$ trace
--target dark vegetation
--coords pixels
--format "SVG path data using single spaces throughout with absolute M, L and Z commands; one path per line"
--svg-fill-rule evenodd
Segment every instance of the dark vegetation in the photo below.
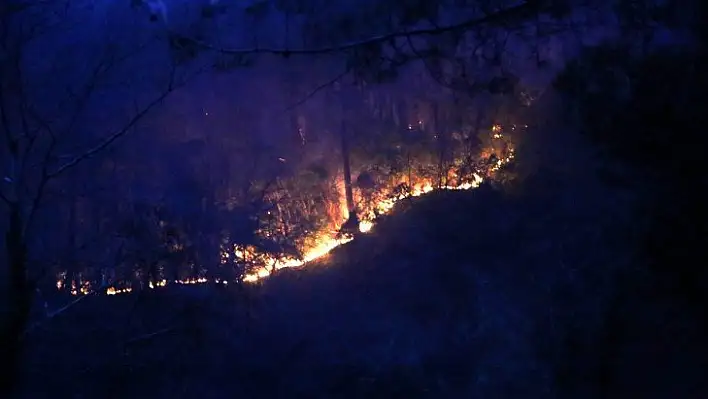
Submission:
M 635 187 L 645 193 L 645 213 L 642 218 L 651 222 L 642 244 L 647 265 L 666 279 L 666 283 L 696 304 L 705 303 L 707 268 L 703 266 L 706 257 L 707 221 L 704 207 L 706 180 L 700 171 L 705 167 L 704 149 L 706 145 L 705 124 L 707 119 L 703 110 L 707 104 L 704 94 L 708 84 L 702 70 L 706 64 L 706 55 L 671 49 L 664 49 L 635 60 L 626 58 L 626 48 L 607 46 L 587 52 L 584 62 L 594 70 L 584 74 L 580 70 L 581 60 L 573 64 L 557 81 L 558 87 L 565 91 L 578 110 L 583 131 L 607 151 L 609 155 L 637 169 L 637 180 L 617 183 Z M 585 84 L 577 85 L 581 75 L 586 77 L 585 82 L 601 81 L 605 84 L 593 91 Z M 627 88 L 623 98 L 611 98 L 617 86 Z M 623 83 L 617 81 L 618 76 L 622 77 Z
M 66 389 L 88 396 L 102 394 L 109 386 L 113 396 L 181 396 L 240 394 L 250 397 L 459 397 L 463 396 L 548 397 L 697 397 L 703 387 L 700 369 L 706 355 L 697 323 L 680 303 L 667 300 L 657 289 L 661 281 L 648 270 L 639 268 L 639 256 L 631 249 L 640 237 L 628 207 L 638 199 L 631 194 L 593 181 L 562 178 L 554 182 L 563 188 L 551 188 L 546 177 L 527 181 L 540 189 L 513 196 L 487 186 L 471 192 L 439 192 L 402 204 L 393 215 L 380 221 L 375 231 L 335 251 L 328 260 L 301 270 L 285 270 L 259 286 L 246 286 L 243 291 L 195 287 L 160 290 L 139 296 L 98 297 L 45 327 L 31 347 L 25 382 L 34 396 Z M 78 329 L 75 325 L 90 325 L 91 329 Z
M 361 14 L 338 22 L 339 30 L 313 17 L 309 44 L 314 56 L 342 52 L 356 84 L 325 89 L 327 118 L 290 113 L 288 133 L 273 146 L 243 138 L 219 141 L 226 154 L 239 153 L 238 161 L 219 165 L 205 140 L 172 146 L 155 140 L 184 161 L 167 170 L 183 179 L 168 188 L 160 201 L 138 194 L 123 202 L 93 189 L 91 177 L 137 191 L 127 174 L 140 175 L 160 163 L 132 163 L 125 155 L 104 152 L 98 161 L 90 151 L 79 157 L 86 169 L 58 156 L 67 148 L 54 144 L 55 129 L 32 112 L 19 86 L 10 84 L 21 69 L 2 57 L 0 100 L 8 179 L 2 193 L 4 230 L 2 355 L 7 367 L 0 388 L 18 397 L 306 397 L 702 398 L 707 394 L 708 276 L 705 157 L 706 60 L 704 27 L 691 27 L 691 45 L 670 47 L 649 45 L 653 23 L 676 24 L 678 6 L 669 1 L 663 18 L 650 17 L 638 2 L 619 2 L 624 39 L 582 48 L 539 99 L 527 102 L 530 92 L 513 73 L 445 69 L 462 61 L 447 57 L 444 40 L 413 44 L 403 33 L 367 41 L 369 27 L 357 23 Z M 340 205 L 339 168 L 343 157 L 346 196 L 346 207 L 364 216 L 374 196 L 406 193 L 417 179 L 439 185 L 484 171 L 488 181 L 476 190 L 438 192 L 401 200 L 391 214 L 379 217 L 373 230 L 303 268 L 281 270 L 258 284 L 243 284 L 244 275 L 273 257 L 299 257 L 310 233 L 333 228 L 332 208 Z M 436 86 L 453 90 L 424 100 L 434 116 L 420 119 L 416 106 L 370 88 L 394 80 L 408 65 L 421 60 Z M 530 127 L 509 137 L 517 155 L 513 162 L 494 174 L 487 168 L 500 152 L 487 127 L 497 123 Z M 186 50 L 173 60 L 173 76 L 211 46 L 200 38 L 170 36 L 171 51 Z M 524 19 L 532 12 L 562 12 L 541 2 L 529 2 L 491 16 L 491 22 Z M 29 234 L 36 213 L 45 219 L 37 226 L 70 225 L 60 236 L 72 250 L 56 250 L 41 233 Z M 405 3 L 397 29 L 405 31 L 436 12 Z M 206 276 L 230 283 L 146 289 L 161 281 Z M 294 58 L 297 50 L 216 51 L 239 61 L 263 52 Z M 219 252 L 234 245 L 258 249 L 250 257 L 219 259 Z M 79 297 L 54 288 L 57 278 L 71 288 L 91 287 L 98 293 Z M 135 289 L 130 295 L 100 296 L 109 285 Z M 288 15 L 304 15 L 311 11 L 283 3 L 276 5 Z M 39 164 L 19 155 L 27 142 L 37 151 Z M 222 168 L 239 170 L 220 181 L 205 171 Z M 343 50 L 330 45 L 354 38 L 364 41 Z M 287 96 L 296 101 L 296 77 L 290 76 Z M 204 19 L 216 18 L 226 11 L 220 8 L 201 12 Z M 471 21 L 455 31 L 479 32 Z M 31 166 L 26 174 L 12 174 L 18 164 Z M 397 38 L 410 45 L 389 53 Z M 368 96 L 387 105 L 374 106 L 360 99 Z M 0 18 L 17 11 L 0 6 Z M 0 44 L 12 43 L 0 29 Z M 342 109 L 362 119 L 358 126 Z M 158 102 L 173 90 L 172 79 Z M 219 69 L 234 70 L 220 58 Z M 138 123 L 130 119 L 121 135 Z M 86 138 L 76 133 L 64 142 Z M 299 117 L 313 122 L 307 130 Z M 334 135 L 311 133 L 334 130 Z

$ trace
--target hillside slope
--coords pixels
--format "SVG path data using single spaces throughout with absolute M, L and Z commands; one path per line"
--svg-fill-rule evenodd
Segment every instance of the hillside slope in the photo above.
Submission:
M 356 364 L 363 382 L 346 384 L 349 393 L 415 396 L 425 391 L 427 397 L 604 397 L 615 395 L 642 397 L 691 397 L 699 391 L 699 366 L 705 357 L 690 317 L 656 291 L 656 285 L 635 258 L 634 243 L 641 227 L 632 208 L 634 195 L 591 178 L 579 180 L 551 179 L 531 176 L 526 194 L 514 196 L 486 187 L 472 191 L 439 192 L 403 203 L 391 217 L 380 222 L 373 232 L 334 252 L 325 265 L 281 273 L 263 286 L 268 323 L 260 347 L 278 351 L 278 346 L 268 345 L 273 339 L 298 343 L 298 353 L 289 357 L 294 372 L 288 385 L 294 390 L 305 381 L 319 386 L 324 380 L 308 381 L 310 365 L 317 364 L 324 374 Z
M 37 346 L 29 357 L 28 392 L 59 389 L 91 396 L 109 389 L 119 396 L 175 397 L 214 396 L 331 398 L 370 397 L 503 397 L 507 398 L 698 397 L 704 355 L 699 332 L 678 306 L 662 297 L 650 275 L 636 261 L 632 246 L 639 229 L 634 211 L 635 195 L 607 184 L 591 176 L 570 178 L 540 174 L 528 177 L 522 194 L 511 194 L 486 186 L 470 191 L 437 192 L 401 203 L 390 216 L 380 221 L 373 231 L 338 249 L 319 264 L 281 272 L 250 290 L 221 292 L 165 290 L 132 309 L 130 300 L 96 302 L 75 311 L 63 324 L 89 325 L 100 334 L 68 328 L 49 329 L 51 347 Z M 136 332 L 114 333 L 126 327 L 126 320 L 141 320 L 142 334 L 169 326 L 175 330 L 129 347 L 113 343 Z M 107 348 L 115 348 L 115 357 L 106 356 Z M 41 387 L 30 383 L 39 379 L 45 382 Z

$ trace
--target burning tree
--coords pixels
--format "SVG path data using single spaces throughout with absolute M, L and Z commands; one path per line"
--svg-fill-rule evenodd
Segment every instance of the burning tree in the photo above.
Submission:
M 2 137 L 0 198 L 2 205 L 4 236 L 4 258 L 2 274 L 6 275 L 0 336 L 2 358 L 9 364 L 9 371 L 0 376 L 0 391 L 9 392 L 16 379 L 13 373 L 21 352 L 22 337 L 27 326 L 36 288 L 44 272 L 33 255 L 39 249 L 40 237 L 58 235 L 57 226 L 43 225 L 40 220 L 50 221 L 53 213 L 51 194 L 59 189 L 70 172 L 86 161 L 98 155 L 122 137 L 135 129 L 138 123 L 185 81 L 185 75 L 166 57 L 166 52 L 156 51 L 155 43 L 137 29 L 130 35 L 122 36 L 103 19 L 103 14 L 115 11 L 107 5 L 88 8 L 78 2 L 13 0 L 0 4 L 0 133 Z M 74 48 L 75 36 L 88 31 L 95 40 Z

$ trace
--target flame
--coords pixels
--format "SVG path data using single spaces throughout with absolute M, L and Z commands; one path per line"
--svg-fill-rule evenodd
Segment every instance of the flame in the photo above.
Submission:
M 353 237 L 339 237 L 335 234 L 323 234 L 315 240 L 315 244 L 304 252 L 302 259 L 290 257 L 282 259 L 270 256 L 264 258 L 264 266 L 260 267 L 255 271 L 244 276 L 243 282 L 254 283 L 269 276 L 275 270 L 286 268 L 301 267 L 315 260 L 325 257 L 334 249 L 353 240 Z M 362 217 L 359 226 L 360 233 L 369 233 L 375 225 L 375 214 L 382 215 L 390 213 L 394 208 L 397 202 L 408 197 L 418 197 L 436 190 L 430 181 L 425 181 L 415 185 L 409 194 L 402 194 L 379 201 L 374 206 L 376 212 L 369 212 Z M 472 181 L 453 186 L 446 186 L 439 188 L 443 190 L 468 190 L 478 187 L 483 181 L 483 177 L 474 173 Z M 253 249 L 236 247 L 232 255 L 242 259 L 254 255 Z M 201 278 L 175 280 L 174 284 L 188 285 L 208 283 L 208 278 Z M 114 295 L 132 292 L 131 288 L 116 289 L 115 287 L 109 287 L 106 291 L 106 295 Z M 167 280 L 161 280 L 156 282 L 149 282 L 150 289 L 167 286 Z M 512 159 L 511 157 L 500 161 L 494 167 L 498 169 L 504 163 Z M 226 285 L 229 283 L 225 280 L 215 279 L 214 282 Z M 229 252 L 223 252 L 221 258 L 230 258 Z
M 337 238 L 334 236 L 320 238 L 315 246 L 306 252 L 302 259 L 289 258 L 284 260 L 271 259 L 268 267 L 259 268 L 256 272 L 245 275 L 244 282 L 255 282 L 269 276 L 273 270 L 294 267 L 300 267 L 314 260 L 319 259 L 327 255 L 335 248 L 353 240 L 353 237 Z M 379 215 L 387 214 L 393 209 L 398 201 L 409 196 L 416 197 L 432 192 L 436 188 L 429 182 L 424 182 L 416 185 L 409 195 L 402 194 L 395 197 L 383 200 L 375 204 L 375 208 Z M 466 190 L 478 187 L 483 181 L 481 176 L 474 174 L 473 181 L 454 186 L 447 186 L 440 188 L 444 190 Z M 359 224 L 359 231 L 363 233 L 370 232 L 374 226 L 375 222 L 375 213 L 372 212 L 363 217 Z
M 167 280 L 164 279 L 156 282 L 150 281 L 148 284 L 148 285 L 150 289 L 154 289 L 156 287 L 163 287 L 167 285 Z
M 254 247 L 241 247 L 235 246 L 232 251 L 222 251 L 221 256 L 222 264 L 227 262 L 231 256 L 244 260 L 258 257 L 261 266 L 254 271 L 244 276 L 243 281 L 251 284 L 269 276 L 273 271 L 285 268 L 300 267 L 315 260 L 325 257 L 334 249 L 353 240 L 352 236 L 342 237 L 334 232 L 338 231 L 343 221 L 349 217 L 344 194 L 344 179 L 340 173 L 335 183 L 337 190 L 340 194 L 337 203 L 329 205 L 327 211 L 332 222 L 326 232 L 316 234 L 312 245 L 304 250 L 302 258 L 289 257 L 281 258 L 257 253 Z M 406 198 L 421 196 L 436 190 L 467 190 L 479 187 L 484 180 L 479 174 L 475 173 L 470 181 L 454 185 L 448 185 L 438 188 L 428 179 L 409 176 L 400 178 L 398 182 L 406 184 L 411 187 L 408 192 L 402 192 L 395 195 L 377 199 L 367 209 L 361 210 L 360 219 L 358 230 L 364 234 L 372 231 L 378 216 L 390 213 L 398 202 Z M 491 167 L 490 171 L 496 171 L 514 159 L 514 151 L 510 148 L 506 157 L 497 160 L 496 164 Z M 180 280 L 174 280 L 173 283 L 184 285 L 202 284 L 210 281 L 205 277 Z M 79 289 L 72 281 L 71 290 L 72 295 L 85 294 L 90 293 L 90 284 L 84 283 Z M 106 291 L 106 295 L 114 295 L 131 292 L 132 288 L 121 288 L 109 287 Z M 502 139 L 502 125 L 494 124 L 491 129 L 493 139 Z M 167 286 L 168 281 L 163 279 L 155 282 L 150 281 L 148 285 L 150 289 Z M 494 152 L 490 147 L 482 150 L 481 158 L 489 158 Z M 214 283 L 227 285 L 228 281 L 215 278 Z M 62 281 L 58 279 L 57 288 L 61 289 L 64 285 Z M 455 171 L 451 172 L 453 178 L 457 177 Z
M 362 233 L 367 233 L 371 231 L 374 225 L 375 224 L 371 221 L 367 220 L 362 220 L 359 225 L 359 231 Z
M 243 279 L 244 282 L 254 282 L 269 276 L 273 270 L 277 270 L 285 268 L 299 267 L 314 260 L 325 257 L 335 248 L 348 242 L 352 241 L 352 237 L 337 238 L 335 234 L 330 236 L 324 236 L 317 240 L 313 247 L 306 251 L 302 259 L 291 258 L 279 259 L 272 257 L 267 260 L 267 266 L 259 268 L 256 272 L 248 274 Z
M 198 284 L 202 284 L 208 282 L 208 279 L 201 277 L 203 278 L 197 278 L 181 280 L 177 280 L 173 281 L 177 284 L 188 285 Z
M 346 202 L 345 185 L 343 171 L 342 174 L 338 174 L 336 182 L 337 191 L 339 194 L 338 199 L 339 215 L 341 218 L 341 220 L 346 220 L 349 216 L 349 212 L 348 207 Z M 337 220 L 336 216 L 335 218 L 330 218 L 333 220 Z M 336 228 L 340 228 L 337 225 Z
M 108 289 L 107 287 L 106 294 L 109 295 L 115 295 L 124 293 L 128 293 L 132 292 L 132 288 L 129 288 L 117 289 L 114 287 L 109 287 Z

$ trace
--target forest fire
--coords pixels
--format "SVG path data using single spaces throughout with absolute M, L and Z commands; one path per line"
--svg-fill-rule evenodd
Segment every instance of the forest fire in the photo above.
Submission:
M 253 273 L 247 274 L 244 278 L 243 282 L 254 282 L 269 276 L 273 270 L 278 270 L 284 268 L 298 267 L 317 259 L 324 257 L 333 249 L 352 240 L 351 237 L 338 238 L 334 236 L 330 237 L 324 237 L 316 242 L 319 243 L 314 247 L 306 251 L 302 259 L 288 258 L 280 260 L 276 259 L 272 259 L 269 263 L 271 267 L 265 267 L 260 269 Z
M 268 267 L 261 268 L 257 272 L 245 275 L 244 282 L 255 282 L 269 276 L 274 270 L 278 270 L 283 268 L 298 267 L 302 266 L 314 260 L 324 257 L 337 247 L 353 240 L 353 237 L 337 238 L 336 236 L 326 237 L 320 239 L 315 247 L 307 251 L 302 259 L 271 260 Z M 397 202 L 406 198 L 417 197 L 431 192 L 437 189 L 431 182 L 427 182 L 417 184 L 411 189 L 409 193 L 401 194 L 379 201 L 374 205 L 373 209 L 365 214 L 360 221 L 358 228 L 361 233 L 368 233 L 373 229 L 375 222 L 377 216 L 388 214 L 395 206 Z M 455 186 L 445 186 L 438 188 L 441 190 L 467 190 L 479 187 L 483 180 L 480 175 L 475 173 L 472 181 L 463 183 Z M 513 150 L 506 159 L 498 160 L 494 167 L 497 169 L 513 159 Z M 242 252 L 237 251 L 237 256 L 242 255 Z
M 244 278 L 244 282 L 254 282 L 269 276 L 274 270 L 278 270 L 283 268 L 300 267 L 312 261 L 323 257 L 327 255 L 335 248 L 353 240 L 351 237 L 338 238 L 334 235 L 329 237 L 325 236 L 318 240 L 318 244 L 313 248 L 305 252 L 303 259 L 297 259 L 291 258 L 283 260 L 272 259 L 269 263 L 269 267 L 260 268 L 257 272 L 248 274 Z M 387 199 L 376 204 L 376 214 L 381 215 L 389 213 L 394 207 L 397 202 L 404 198 L 411 197 L 416 197 L 430 192 L 435 189 L 431 184 L 426 183 L 413 190 L 408 196 L 398 196 L 393 199 Z M 361 233 L 367 233 L 371 231 L 375 223 L 375 216 L 371 213 L 361 220 L 358 227 Z M 462 185 L 453 187 L 444 187 L 441 189 L 461 190 L 473 188 L 477 187 L 483 181 L 479 175 L 475 175 L 475 179 L 473 183 L 466 183 Z M 237 257 L 242 253 L 237 251 Z
M 457 161 L 441 177 L 409 170 L 367 192 L 360 188 L 355 192 L 357 224 L 347 229 L 343 229 L 344 221 L 349 219 L 347 204 L 343 201 L 345 188 L 341 178 L 334 183 L 339 194 L 339 201 L 332 199 L 327 204 L 330 222 L 325 226 L 310 231 L 304 241 L 298 243 L 298 255 L 270 253 L 254 245 L 233 245 L 231 249 L 221 248 L 221 266 L 250 265 L 240 279 L 232 277 L 210 278 L 162 279 L 138 283 L 144 288 L 155 289 L 169 284 L 192 285 L 211 283 L 228 285 L 231 280 L 253 283 L 266 278 L 279 269 L 301 267 L 315 260 L 324 258 L 334 249 L 355 239 L 356 234 L 351 233 L 353 228 L 362 234 L 370 233 L 374 228 L 378 218 L 391 212 L 399 201 L 413 197 L 418 197 L 437 190 L 467 190 L 479 187 L 482 182 L 514 158 L 514 151 L 504 134 L 502 126 L 496 123 L 488 131 L 490 140 L 477 157 L 483 163 L 473 164 L 470 169 Z M 74 282 L 69 286 L 73 295 L 85 295 L 92 292 L 90 283 L 82 281 L 78 288 Z M 131 292 L 135 289 L 129 285 L 123 287 L 111 286 L 104 291 L 106 295 L 115 295 Z M 67 284 L 65 276 L 56 283 L 58 289 L 63 289 Z M 272 237 L 273 232 L 264 230 L 259 233 L 266 237 Z

